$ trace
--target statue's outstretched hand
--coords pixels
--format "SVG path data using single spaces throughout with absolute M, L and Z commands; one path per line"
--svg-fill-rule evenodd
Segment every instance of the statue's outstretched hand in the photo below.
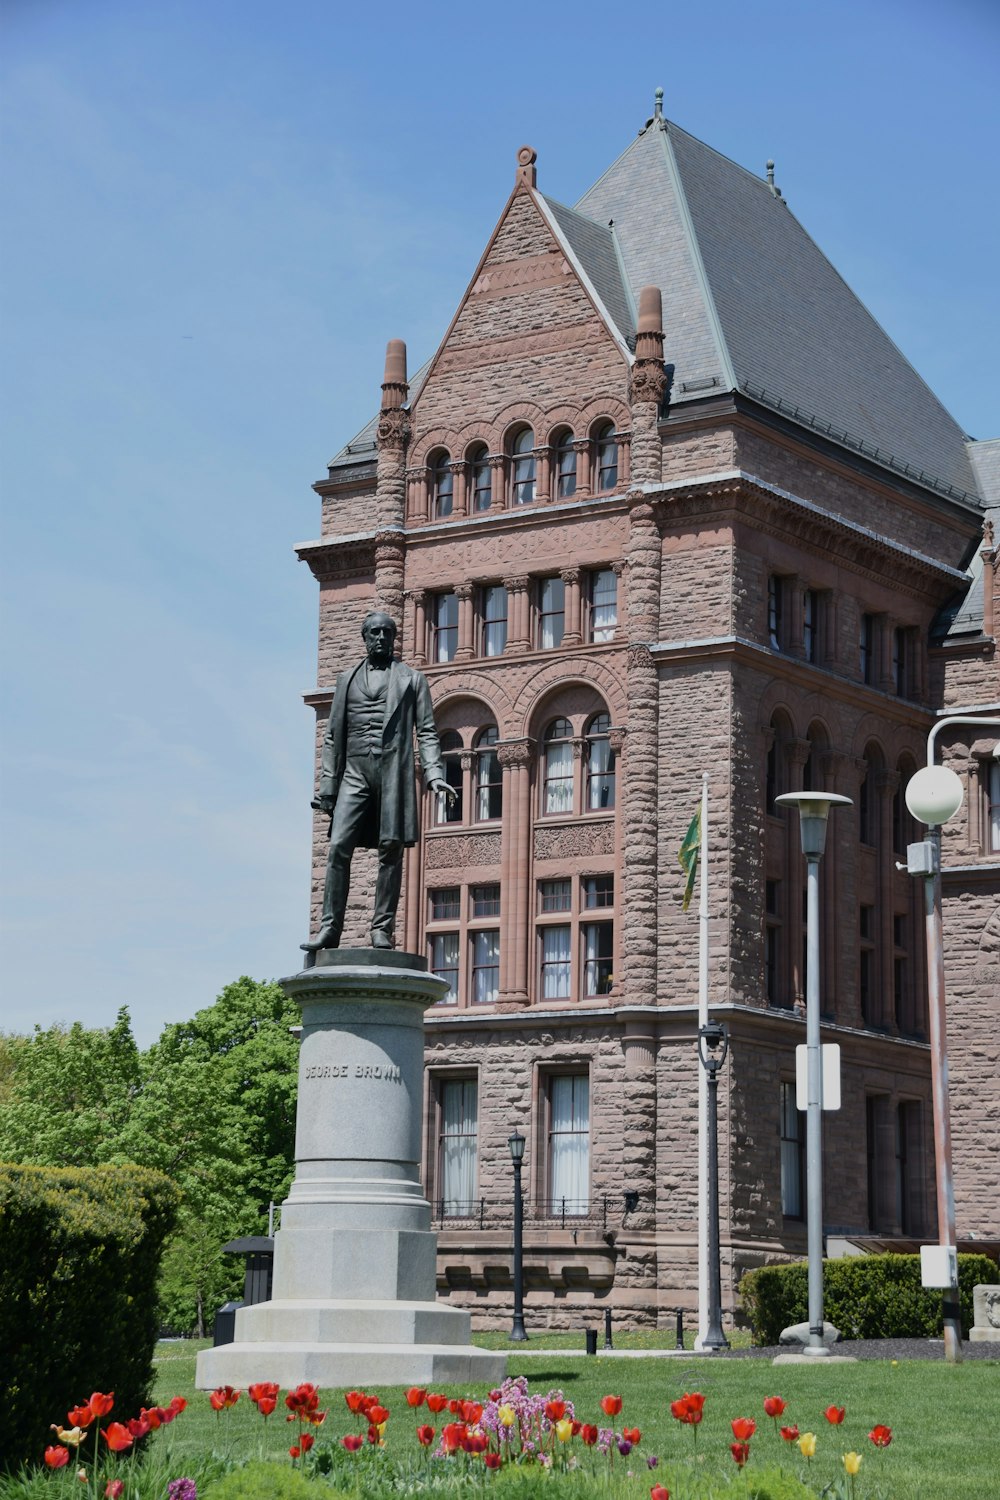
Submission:
M 431 783 L 432 790 L 440 794 L 444 795 L 449 808 L 454 806 L 457 802 L 458 794 L 456 789 L 450 785 L 443 779 L 438 779 Z

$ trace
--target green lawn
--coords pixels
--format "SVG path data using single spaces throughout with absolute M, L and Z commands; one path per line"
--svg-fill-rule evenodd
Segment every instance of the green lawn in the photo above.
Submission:
M 533 1392 L 560 1388 L 575 1405 L 578 1420 L 606 1423 L 597 1404 L 605 1393 L 621 1394 L 625 1405 L 616 1425 L 638 1425 L 643 1433 L 633 1482 L 619 1486 L 616 1493 L 646 1497 L 653 1478 L 667 1485 L 678 1500 L 701 1489 L 691 1469 L 692 1431 L 672 1419 L 668 1404 L 687 1389 L 706 1394 L 705 1418 L 698 1435 L 699 1474 L 737 1478 L 729 1451 L 731 1418 L 744 1415 L 757 1418 L 752 1464 L 776 1464 L 804 1475 L 805 1461 L 776 1437 L 762 1410 L 763 1397 L 777 1393 L 789 1403 L 785 1419 L 817 1434 L 818 1450 L 807 1477 L 817 1491 L 842 1474 L 841 1455 L 852 1448 L 865 1455 L 856 1495 L 891 1500 L 986 1500 L 999 1492 L 1000 1361 L 976 1361 L 953 1367 L 940 1362 L 863 1362 L 852 1365 L 774 1367 L 766 1360 L 558 1359 L 519 1353 L 509 1357 L 510 1374 L 527 1374 Z M 281 1406 L 265 1426 L 246 1398 L 217 1420 L 205 1394 L 193 1392 L 195 1353 L 205 1344 L 160 1344 L 157 1398 L 163 1403 L 177 1393 L 189 1398 L 190 1407 L 169 1431 L 172 1471 L 183 1472 L 183 1455 L 215 1447 L 237 1454 L 284 1453 L 291 1436 Z M 390 1449 L 415 1449 L 415 1420 L 398 1388 L 377 1392 L 392 1413 L 387 1436 Z M 320 1434 L 326 1440 L 356 1429 L 339 1392 L 328 1392 L 329 1416 Z M 885 1453 L 876 1452 L 866 1435 L 877 1422 L 892 1427 L 894 1441 Z M 829 1403 L 847 1407 L 843 1427 L 831 1428 L 822 1413 Z M 647 1473 L 643 1456 L 655 1452 L 661 1461 L 655 1475 Z M 482 1394 L 445 1387 L 449 1395 Z

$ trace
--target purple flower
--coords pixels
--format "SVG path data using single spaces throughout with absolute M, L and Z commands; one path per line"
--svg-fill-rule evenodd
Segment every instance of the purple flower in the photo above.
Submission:
M 647 1458 L 647 1467 L 651 1470 L 657 1468 L 659 1460 L 657 1455 L 649 1455 Z
M 169 1500 L 198 1500 L 196 1483 L 190 1478 L 182 1477 L 170 1482 L 168 1486 L 168 1494 Z
M 629 1439 L 622 1437 L 617 1440 L 618 1450 L 622 1456 L 627 1456 L 631 1451 L 633 1444 Z

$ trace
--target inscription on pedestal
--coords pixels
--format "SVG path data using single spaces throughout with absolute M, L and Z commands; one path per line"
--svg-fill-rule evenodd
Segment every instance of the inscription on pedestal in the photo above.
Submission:
M 304 1079 L 345 1079 L 349 1078 L 397 1083 L 402 1083 L 401 1069 L 397 1065 L 359 1064 L 318 1064 L 304 1067 L 303 1072 Z

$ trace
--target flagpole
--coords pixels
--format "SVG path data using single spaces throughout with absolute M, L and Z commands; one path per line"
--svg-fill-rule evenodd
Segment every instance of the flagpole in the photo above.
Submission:
M 708 1296 L 708 1121 L 708 1087 L 706 1070 L 699 1065 L 698 1071 L 698 1333 L 694 1348 L 701 1349 L 707 1336 L 709 1323 Z M 708 772 L 703 772 L 702 783 L 700 829 L 699 959 L 698 1028 L 708 1024 L 708 938 L 709 933 L 708 888 Z

